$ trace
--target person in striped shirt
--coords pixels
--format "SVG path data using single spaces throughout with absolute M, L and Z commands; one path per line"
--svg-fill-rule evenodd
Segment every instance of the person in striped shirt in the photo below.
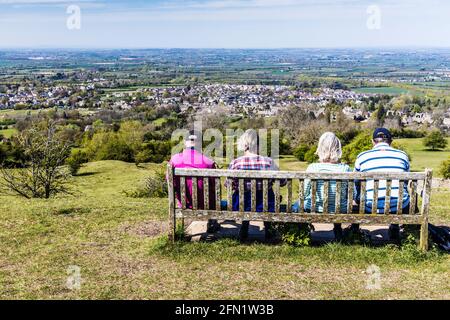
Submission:
M 330 172 L 334 173 L 351 172 L 351 168 L 346 164 L 341 163 L 342 151 L 341 143 L 334 133 L 330 132 L 326 132 L 321 137 L 319 141 L 318 148 L 316 153 L 319 158 L 319 163 L 310 164 L 305 172 Z M 304 209 L 308 212 L 318 212 L 320 213 L 324 211 L 324 181 L 320 179 L 317 183 L 316 195 L 315 196 L 316 201 L 315 208 L 312 208 L 312 195 L 311 180 L 305 180 L 304 203 L 305 201 Z M 336 201 L 336 181 L 330 181 L 328 189 L 328 212 L 332 213 L 336 212 L 335 199 Z M 341 213 L 347 212 L 347 190 L 348 186 L 347 182 L 343 182 L 341 190 L 341 200 L 340 209 Z M 342 229 L 341 224 L 335 224 L 334 227 L 335 238 L 338 240 L 342 238 Z M 294 213 L 299 211 L 298 202 L 296 202 L 293 207 Z
M 404 152 L 396 149 L 391 146 L 393 140 L 390 131 L 385 128 L 377 128 L 373 134 L 373 149 L 360 153 L 355 161 L 355 171 L 360 172 L 410 172 L 410 164 L 408 155 Z M 390 213 L 396 213 L 399 195 L 401 191 L 403 194 L 402 206 L 404 215 L 409 212 L 410 200 L 407 185 L 404 186 L 403 190 L 399 190 L 399 180 L 393 180 L 391 186 Z M 380 180 L 379 184 L 377 213 L 384 213 L 386 190 L 386 180 Z M 368 213 L 372 211 L 372 206 L 374 195 L 374 180 L 368 180 L 366 187 L 366 196 L 365 211 Z M 399 238 L 399 225 L 391 225 L 389 231 L 391 238 L 395 239 Z M 356 185 L 358 193 L 356 199 L 359 201 L 361 197 L 360 193 L 359 182 Z

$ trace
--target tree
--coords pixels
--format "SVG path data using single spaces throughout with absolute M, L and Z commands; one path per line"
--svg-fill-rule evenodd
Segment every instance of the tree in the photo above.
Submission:
M 448 143 L 448 142 L 444 135 L 438 130 L 434 130 L 427 135 L 423 141 L 424 146 L 434 151 L 441 149 L 445 149 L 447 147 Z
M 48 121 L 42 121 L 44 122 L 34 123 L 27 129 L 18 135 L 15 142 L 19 148 L 23 150 L 25 158 L 22 164 L 22 168 L 16 169 L 6 169 L 3 165 L 0 170 L 2 179 L 0 181 L 1 185 L 14 193 L 29 199 L 32 198 L 48 198 L 59 193 L 69 193 L 67 186 L 67 173 L 63 170 L 63 166 L 70 153 L 70 145 L 57 138 L 56 131 L 56 126 L 54 122 Z

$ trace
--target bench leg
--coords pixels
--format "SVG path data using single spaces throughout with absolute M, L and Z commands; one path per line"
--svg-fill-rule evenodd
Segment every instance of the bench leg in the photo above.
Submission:
M 420 249 L 423 251 L 428 251 L 428 219 L 426 218 L 425 217 L 421 225 L 420 238 Z

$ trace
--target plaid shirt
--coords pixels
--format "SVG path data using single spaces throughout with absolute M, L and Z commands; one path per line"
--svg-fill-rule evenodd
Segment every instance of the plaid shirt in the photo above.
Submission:
M 236 159 L 231 162 L 229 166 L 229 170 L 270 170 L 277 171 L 278 169 L 275 163 L 271 158 L 257 155 L 253 156 L 243 156 Z M 247 191 L 251 190 L 251 181 L 246 179 L 245 180 L 245 190 Z M 233 190 L 238 191 L 238 179 L 233 179 Z M 257 180 L 257 190 L 262 190 L 262 181 Z M 272 186 L 273 182 L 272 179 L 269 183 L 269 188 L 273 187 Z M 281 181 L 281 185 L 285 185 L 287 181 Z

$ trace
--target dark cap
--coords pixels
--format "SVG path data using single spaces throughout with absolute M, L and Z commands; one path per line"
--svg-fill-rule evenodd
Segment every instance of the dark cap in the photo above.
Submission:
M 190 129 L 189 134 L 187 137 L 186 141 L 193 141 L 197 140 L 197 135 L 195 130 L 191 130 Z
M 380 138 L 389 139 L 387 140 L 392 140 L 392 136 L 389 130 L 385 128 L 376 128 L 373 134 L 373 138 L 374 140 Z

